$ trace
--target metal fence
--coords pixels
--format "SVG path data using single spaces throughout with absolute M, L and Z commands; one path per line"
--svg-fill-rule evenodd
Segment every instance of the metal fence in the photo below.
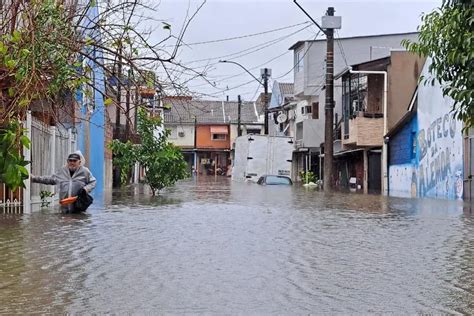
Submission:
M 25 148 L 23 152 L 25 159 L 31 163 L 26 167 L 31 175 L 53 175 L 65 162 L 69 153 L 76 149 L 76 138 L 71 129 L 66 129 L 62 127 L 49 126 L 28 114 L 26 122 L 24 124 L 27 130 L 27 135 L 31 141 L 31 147 L 29 150 Z M 28 179 L 25 183 L 26 189 L 13 191 L 7 189 L 5 185 L 0 183 L 0 212 L 9 213 L 15 213 L 30 212 L 32 208 L 38 208 L 41 203 L 40 191 L 46 191 L 55 193 L 56 187 L 39 184 L 32 184 Z

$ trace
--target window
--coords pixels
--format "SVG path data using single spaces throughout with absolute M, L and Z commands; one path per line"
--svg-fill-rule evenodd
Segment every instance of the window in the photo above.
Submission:
M 221 141 L 222 140 L 226 140 L 226 134 L 212 134 L 212 140 L 217 140 Z
M 312 106 L 308 106 L 310 105 L 306 106 L 305 106 L 301 108 L 301 113 L 302 115 L 311 114 L 312 112 Z
M 319 102 L 313 102 L 312 105 L 312 118 L 315 119 L 319 119 Z
M 261 134 L 261 130 L 259 129 L 252 129 L 248 128 L 247 130 L 247 134 L 257 134 L 255 135 Z
M 268 185 L 291 185 L 292 183 L 292 182 L 288 177 L 280 176 L 272 176 L 270 175 L 266 177 L 265 182 Z
M 303 49 L 299 49 L 301 50 L 295 52 L 295 71 L 298 72 L 303 71 L 304 62 L 304 58 Z

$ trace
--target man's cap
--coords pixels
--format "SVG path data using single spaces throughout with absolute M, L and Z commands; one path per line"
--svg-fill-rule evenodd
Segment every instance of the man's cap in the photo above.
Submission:
M 80 155 L 76 154 L 77 153 L 73 153 L 68 156 L 68 160 L 79 160 L 81 159 Z

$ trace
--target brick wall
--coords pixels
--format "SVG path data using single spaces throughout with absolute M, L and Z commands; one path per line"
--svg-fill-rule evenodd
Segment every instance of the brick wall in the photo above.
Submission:
M 349 138 L 343 140 L 343 145 L 371 146 L 382 146 L 383 140 L 383 118 L 368 118 L 360 116 L 349 120 Z

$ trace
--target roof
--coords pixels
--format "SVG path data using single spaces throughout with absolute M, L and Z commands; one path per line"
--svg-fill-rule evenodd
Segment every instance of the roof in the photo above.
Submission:
M 381 71 L 386 70 L 391 61 L 391 56 L 386 56 L 388 57 L 383 57 L 381 58 L 363 62 L 362 63 L 354 64 L 346 68 L 334 76 L 335 81 L 336 80 L 348 73 L 351 70 L 355 70 L 355 71 L 359 70 L 374 71 Z
M 338 40 L 352 39 L 363 38 L 378 37 L 387 36 L 406 35 L 418 34 L 420 32 L 406 32 L 404 33 L 399 33 L 381 34 L 363 35 L 350 37 L 346 37 L 338 38 Z M 309 42 L 324 42 L 327 40 L 325 39 L 319 39 L 317 40 L 309 40 L 299 41 L 292 45 L 289 49 L 289 50 L 293 50 L 295 49 L 304 43 Z
M 164 111 L 164 120 L 165 124 L 174 123 L 194 123 L 195 117 L 197 122 L 202 124 L 206 123 L 221 124 L 226 124 L 230 122 L 237 122 L 238 112 L 238 102 L 234 101 L 229 102 L 225 101 L 195 100 L 189 98 L 187 99 L 181 99 L 172 98 L 163 100 L 164 104 L 171 106 L 171 111 Z M 242 102 L 241 113 L 241 123 L 254 123 L 258 121 L 258 119 L 253 102 Z
M 280 90 L 281 94 L 286 95 L 293 95 L 294 93 L 294 84 L 292 83 L 278 83 L 279 85 Z

